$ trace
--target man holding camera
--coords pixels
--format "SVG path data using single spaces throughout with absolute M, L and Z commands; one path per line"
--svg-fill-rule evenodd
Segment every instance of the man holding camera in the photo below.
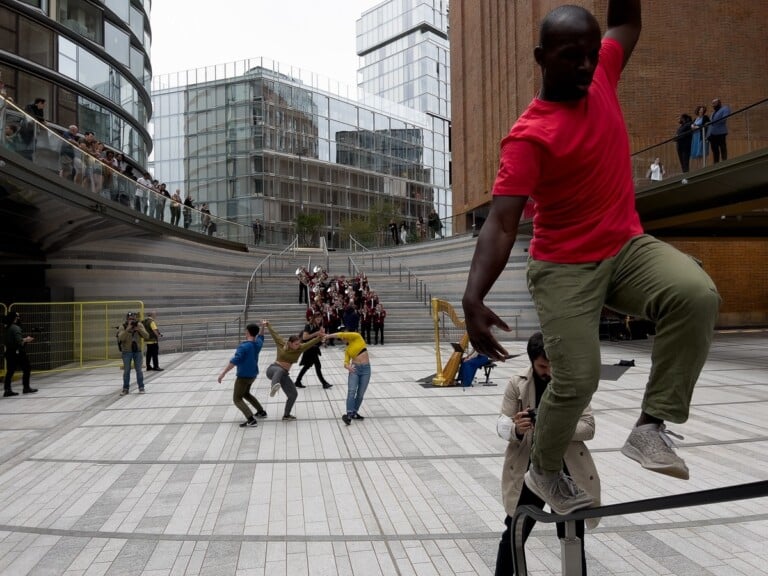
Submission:
M 149 338 L 149 334 L 141 322 L 138 321 L 137 316 L 133 311 L 126 314 L 126 322 L 123 324 L 118 332 L 118 339 L 123 361 L 123 387 L 120 395 L 123 396 L 129 393 L 131 369 L 131 362 L 133 362 L 135 368 L 138 386 L 140 394 L 144 393 L 144 381 L 142 369 L 142 365 L 143 359 L 142 354 L 143 340 Z
M 497 557 L 496 576 L 514 575 L 513 556 L 511 542 L 511 523 L 516 507 L 524 505 L 532 505 L 543 509 L 545 502 L 531 491 L 524 483 L 524 475 L 529 467 L 537 407 L 551 379 L 551 367 L 545 351 L 542 333 L 537 331 L 529 339 L 526 350 L 532 365 L 525 373 L 513 377 L 507 385 L 497 426 L 498 435 L 508 442 L 502 475 L 502 498 L 507 515 L 505 519 L 506 529 L 502 535 Z M 600 506 L 600 480 L 591 455 L 584 442 L 594 437 L 595 423 L 589 404 L 582 414 L 563 458 L 564 473 L 594 499 L 594 506 Z M 584 521 L 577 521 L 576 534 L 581 539 L 582 569 L 583 576 L 587 575 L 584 548 Z M 527 539 L 536 521 L 526 517 L 523 528 L 523 543 Z M 557 523 L 558 538 L 564 537 L 565 527 L 564 523 Z M 597 525 L 598 520 L 591 519 L 587 522 L 592 529 Z

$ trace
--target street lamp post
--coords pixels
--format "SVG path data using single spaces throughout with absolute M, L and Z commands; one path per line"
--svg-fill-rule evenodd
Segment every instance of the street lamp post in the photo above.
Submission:
M 303 166 L 302 159 L 307 153 L 307 148 L 301 148 L 297 153 L 299 161 L 299 183 L 300 205 L 300 209 L 302 213 L 304 210 L 304 205 L 303 182 Z

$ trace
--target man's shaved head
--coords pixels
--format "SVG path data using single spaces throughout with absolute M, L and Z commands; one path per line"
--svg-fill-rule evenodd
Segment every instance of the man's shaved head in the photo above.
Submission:
M 600 28 L 599 24 L 593 14 L 584 8 L 576 5 L 562 5 L 549 12 L 542 21 L 540 26 L 539 45 L 545 49 L 549 47 L 548 44 L 553 40 L 553 36 L 557 36 L 563 33 L 571 33 L 596 28 L 599 33 Z

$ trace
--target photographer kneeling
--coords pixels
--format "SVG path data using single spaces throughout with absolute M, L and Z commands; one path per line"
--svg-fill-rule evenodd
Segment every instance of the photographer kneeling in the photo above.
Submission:
M 131 362 L 133 362 L 135 368 L 139 393 L 144 393 L 144 382 L 142 369 L 143 363 L 142 350 L 143 344 L 143 340 L 148 338 L 149 334 L 141 322 L 139 322 L 135 313 L 129 312 L 126 316 L 126 322 L 123 324 L 118 332 L 118 339 L 123 361 L 123 386 L 120 396 L 127 395 L 129 392 L 131 369 Z
M 548 388 L 552 375 L 541 332 L 536 332 L 528 339 L 527 352 L 532 366 L 524 373 L 513 377 L 507 385 L 497 426 L 498 435 L 508 442 L 502 475 L 502 499 L 507 516 L 505 520 L 506 527 L 499 545 L 495 575 L 501 576 L 514 574 L 511 540 L 511 523 L 516 507 L 529 504 L 543 509 L 545 503 L 524 484 L 524 475 L 530 464 L 530 456 L 536 419 L 536 410 L 542 397 Z M 595 507 L 600 505 L 600 480 L 591 455 L 584 442 L 593 438 L 596 425 L 589 404 L 582 414 L 564 456 L 564 471 L 593 498 Z M 576 521 L 576 535 L 581 539 L 582 575 L 587 576 L 586 560 L 584 550 L 584 521 Z M 529 517 L 524 520 L 522 538 L 524 544 L 536 522 Z M 558 537 L 563 539 L 565 530 L 564 523 L 556 523 Z M 591 519 L 586 522 L 591 529 L 597 525 L 598 519 Z

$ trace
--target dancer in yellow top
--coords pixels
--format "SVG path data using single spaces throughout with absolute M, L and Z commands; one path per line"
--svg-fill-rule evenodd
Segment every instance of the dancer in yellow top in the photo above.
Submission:
M 358 412 L 363 401 L 364 395 L 370 380 L 371 370 L 366 342 L 359 333 L 340 331 L 327 336 L 327 338 L 341 339 L 347 343 L 345 350 L 344 365 L 348 372 L 348 388 L 346 404 L 346 413 L 341 417 L 345 424 L 350 426 L 352 419 L 359 420 L 365 419 Z M 345 329 L 340 326 L 340 330 Z

